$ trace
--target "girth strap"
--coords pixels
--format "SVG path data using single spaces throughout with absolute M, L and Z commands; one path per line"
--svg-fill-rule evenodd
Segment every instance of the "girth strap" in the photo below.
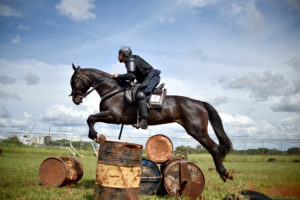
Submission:
M 126 89 L 121 88 L 119 89 L 118 89 L 103 95 L 101 98 L 100 107 L 100 113 L 102 110 L 102 105 L 104 101 L 117 94 L 118 93 L 119 93 L 125 90 Z

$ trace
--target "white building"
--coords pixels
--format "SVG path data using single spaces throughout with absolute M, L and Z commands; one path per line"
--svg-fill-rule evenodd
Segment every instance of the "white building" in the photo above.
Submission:
M 19 137 L 20 142 L 21 142 L 26 145 L 30 145 L 34 144 L 39 145 L 44 145 L 51 141 L 51 136 L 38 136 L 31 134 L 27 134 L 23 135 L 20 139 Z

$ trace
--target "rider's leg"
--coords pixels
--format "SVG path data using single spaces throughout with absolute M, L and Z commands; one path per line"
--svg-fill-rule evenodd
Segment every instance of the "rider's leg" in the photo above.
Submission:
M 137 106 L 139 115 L 139 122 L 138 126 L 143 129 L 147 129 L 148 124 L 147 121 L 148 112 L 147 111 L 147 101 L 146 96 L 143 92 L 139 91 L 136 95 Z
M 145 94 L 146 96 L 150 95 L 154 88 L 159 84 L 160 80 L 160 76 L 158 75 L 157 75 L 153 77 L 148 83 L 146 87 L 142 90 Z

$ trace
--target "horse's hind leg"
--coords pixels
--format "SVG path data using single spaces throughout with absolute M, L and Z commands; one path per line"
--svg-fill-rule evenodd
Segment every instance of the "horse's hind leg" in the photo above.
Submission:
M 220 152 L 219 151 L 219 145 L 218 145 L 209 137 L 207 129 L 208 125 L 208 116 L 204 114 L 203 115 L 203 116 L 197 118 L 197 121 L 195 120 L 191 117 L 191 113 L 187 114 L 189 115 L 185 115 L 185 120 L 183 120 L 183 126 L 189 135 L 190 135 L 199 142 L 202 146 L 206 148 L 212 156 L 216 167 L 216 169 L 223 181 L 226 182 L 227 178 L 232 179 L 232 175 L 227 172 L 222 162 L 222 157 Z M 199 112 L 198 115 L 199 117 Z

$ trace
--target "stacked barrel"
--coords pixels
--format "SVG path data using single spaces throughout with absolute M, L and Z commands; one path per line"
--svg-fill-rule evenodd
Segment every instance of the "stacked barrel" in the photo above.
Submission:
M 108 141 L 103 140 L 100 144 L 98 159 L 97 164 L 96 178 L 95 191 L 94 199 L 98 200 L 115 199 L 124 199 L 134 200 L 138 199 L 140 183 L 141 172 L 142 152 L 142 145 L 135 144 L 131 143 Z
M 143 157 L 142 164 L 142 171 L 140 189 L 140 194 L 146 195 L 155 194 L 161 194 L 168 193 L 172 197 L 178 197 L 183 196 L 187 197 L 191 199 L 196 199 L 201 196 L 204 187 L 205 181 L 204 176 L 200 168 L 194 163 L 187 161 L 187 156 L 181 154 L 173 155 L 173 145 L 170 139 L 166 136 L 159 134 L 160 135 L 155 135 L 149 138 L 146 144 L 146 152 L 148 159 Z M 160 169 L 159 171 L 158 164 L 160 164 Z

